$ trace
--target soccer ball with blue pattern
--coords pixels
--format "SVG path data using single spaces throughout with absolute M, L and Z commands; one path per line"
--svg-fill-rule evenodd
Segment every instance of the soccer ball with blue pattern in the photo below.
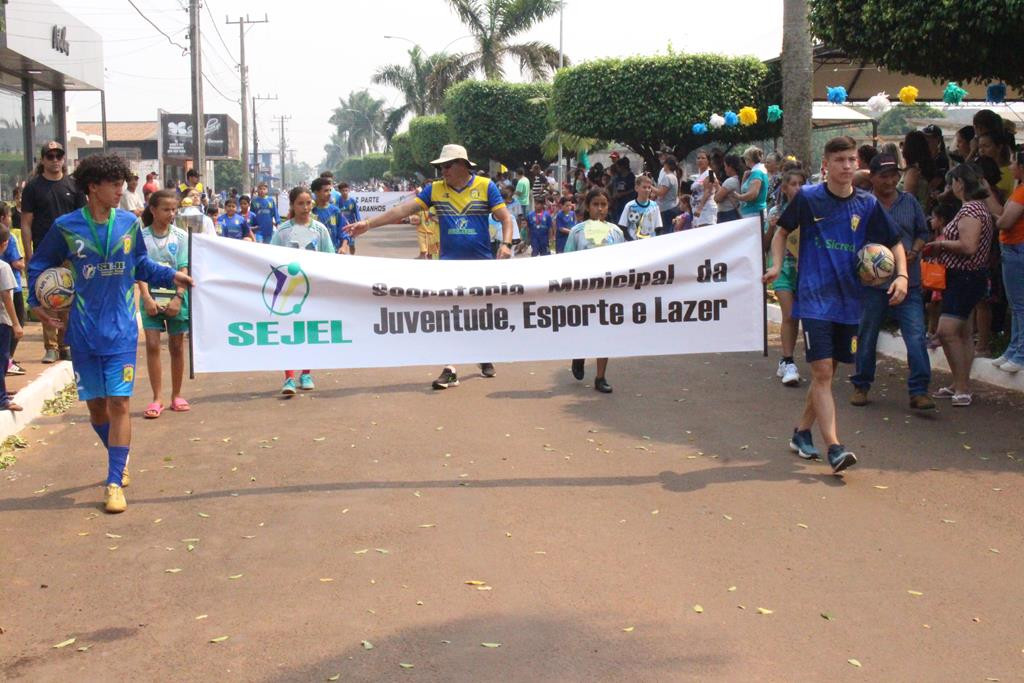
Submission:
M 65 310 L 70 308 L 74 295 L 74 278 L 70 269 L 63 267 L 52 267 L 42 272 L 36 280 L 35 285 L 35 295 L 41 305 L 50 310 Z
M 863 285 L 877 287 L 887 284 L 891 279 L 895 270 L 895 259 L 890 249 L 883 245 L 874 243 L 867 243 L 858 253 L 857 274 Z

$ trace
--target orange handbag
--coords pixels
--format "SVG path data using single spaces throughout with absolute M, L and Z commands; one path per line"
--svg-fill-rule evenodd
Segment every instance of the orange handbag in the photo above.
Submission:
M 922 260 L 921 265 L 922 287 L 933 290 L 944 290 L 946 287 L 946 267 L 939 263 Z

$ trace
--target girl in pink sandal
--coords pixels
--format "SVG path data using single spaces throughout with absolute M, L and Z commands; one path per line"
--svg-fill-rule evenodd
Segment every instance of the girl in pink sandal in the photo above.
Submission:
M 183 287 L 164 289 L 151 288 L 144 282 L 139 282 L 142 319 L 145 336 L 148 374 L 154 398 L 144 412 L 144 418 L 153 419 L 159 418 L 165 406 L 159 401 L 162 390 L 161 333 L 167 330 L 171 363 L 172 399 L 170 409 L 177 412 L 189 411 L 190 405 L 181 395 L 185 364 L 184 337 L 188 329 L 188 315 L 187 292 Z M 150 258 L 156 262 L 186 272 L 188 261 L 188 234 L 173 223 L 178 204 L 177 194 L 169 190 L 160 190 L 151 194 L 142 217 L 144 227 L 142 234 Z

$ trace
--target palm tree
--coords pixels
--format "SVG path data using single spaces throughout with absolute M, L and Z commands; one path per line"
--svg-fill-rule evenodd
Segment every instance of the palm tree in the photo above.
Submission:
M 392 111 L 401 120 L 411 113 L 417 116 L 441 113 L 444 95 L 447 88 L 455 82 L 469 76 L 466 69 L 458 69 L 448 61 L 448 55 L 442 52 L 426 56 L 420 46 L 416 45 L 408 51 L 409 59 L 408 65 L 392 64 L 380 67 L 372 78 L 372 83 L 390 86 L 402 92 L 406 104 Z
M 347 135 L 336 132 L 331 135 L 330 142 L 324 146 L 325 158 L 321 165 L 321 170 L 334 170 L 338 168 L 343 160 L 348 156 L 347 151 Z
M 534 80 L 545 80 L 559 65 L 559 51 L 549 44 L 536 41 L 517 43 L 510 42 L 515 36 L 528 30 L 536 24 L 557 13 L 560 6 L 559 0 L 448 0 L 449 4 L 465 25 L 476 44 L 474 50 L 462 55 L 454 55 L 448 59 L 460 63 L 472 71 L 480 70 L 488 80 L 502 80 L 505 72 L 504 61 L 509 57 L 518 60 L 520 71 L 527 74 Z M 569 60 L 565 58 L 564 63 L 568 66 Z
M 380 143 L 386 139 L 387 122 L 390 111 L 385 106 L 384 100 L 372 97 L 366 89 L 358 91 L 351 91 L 347 99 L 339 98 L 339 106 L 335 108 L 329 120 L 337 129 L 336 135 L 339 140 L 344 137 L 344 148 L 348 155 L 355 156 L 378 151 Z
M 783 42 L 781 58 L 783 98 L 783 136 L 785 149 L 806 164 L 811 164 L 812 90 L 811 74 L 813 67 L 812 47 L 808 24 L 808 9 L 807 0 L 783 0 Z

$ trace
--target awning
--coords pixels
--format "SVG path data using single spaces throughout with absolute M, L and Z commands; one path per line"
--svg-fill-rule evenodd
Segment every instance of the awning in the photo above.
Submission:
M 819 128 L 842 125 L 865 124 L 870 124 L 874 122 L 873 118 L 848 106 L 824 102 L 813 102 L 812 107 L 812 127 Z

